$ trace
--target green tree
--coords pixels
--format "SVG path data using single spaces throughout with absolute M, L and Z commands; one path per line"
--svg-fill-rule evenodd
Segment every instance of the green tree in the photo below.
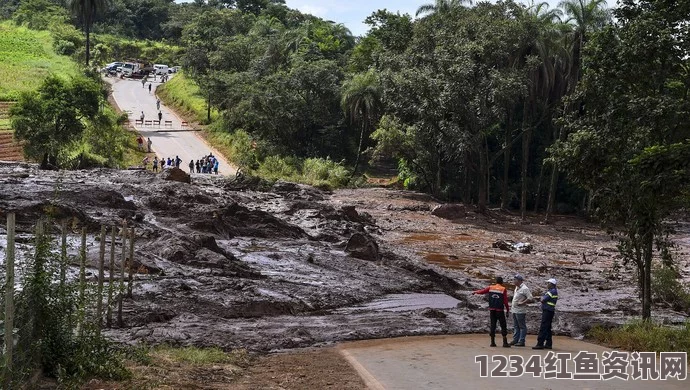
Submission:
M 21 95 L 19 101 L 11 108 L 10 113 L 12 126 L 15 130 L 15 136 L 20 140 L 26 141 L 24 152 L 28 158 L 39 160 L 42 168 L 55 167 L 60 167 L 60 154 L 73 142 L 79 139 L 86 126 L 87 121 L 94 119 L 98 114 L 102 93 L 99 85 L 90 80 L 83 78 L 75 78 L 68 82 L 54 75 L 48 77 L 36 92 L 28 92 Z
M 592 213 L 620 240 L 619 249 L 626 262 L 632 262 L 637 267 L 643 319 L 651 318 L 652 292 L 651 277 L 655 252 L 667 261 L 670 257 L 669 243 L 666 237 L 670 230 L 668 219 L 676 209 L 687 204 L 690 125 L 690 103 L 687 98 L 685 67 L 690 51 L 687 45 L 677 42 L 688 42 L 690 34 L 683 26 L 687 26 L 690 10 L 687 4 L 680 6 L 666 2 L 643 0 L 624 2 L 615 13 L 617 24 L 591 36 L 584 48 L 585 72 L 570 102 L 581 102 L 580 109 L 568 112 L 561 122 L 569 133 L 566 140 L 553 147 L 554 158 L 564 169 L 570 179 L 591 193 Z
M 54 2 L 49 0 L 25 0 L 20 3 L 13 15 L 13 19 L 17 25 L 24 25 L 31 29 L 40 30 L 48 29 L 52 25 L 60 25 L 66 22 L 68 18 L 66 10 Z
M 87 68 L 89 66 L 90 54 L 90 39 L 91 29 L 98 15 L 104 12 L 110 4 L 112 0 L 69 0 L 69 7 L 75 16 L 77 16 L 81 21 L 85 36 L 86 47 L 85 48 L 85 63 Z
M 341 104 L 343 109 L 353 123 L 359 124 L 360 128 L 360 133 L 356 158 L 353 170 L 352 176 L 356 175 L 360 161 L 365 137 L 372 131 L 379 117 L 381 108 L 381 97 L 382 91 L 378 77 L 374 70 L 370 70 L 366 72 L 354 75 L 351 79 L 345 81 L 342 88 L 342 93 Z
M 447 13 L 454 9 L 458 8 L 463 7 L 464 4 L 472 4 L 472 0 L 436 0 L 435 3 L 430 3 L 424 4 L 419 7 L 416 12 L 416 16 L 422 14 Z

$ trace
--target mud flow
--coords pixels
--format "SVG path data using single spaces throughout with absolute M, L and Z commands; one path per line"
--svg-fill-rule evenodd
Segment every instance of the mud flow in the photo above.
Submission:
M 489 327 L 483 297 L 470 295 L 472 290 L 485 287 L 497 275 L 512 281 L 511 275 L 520 272 L 536 296 L 543 292 L 546 277 L 559 279 L 559 313 L 555 322 L 555 333 L 579 336 L 595 323 L 607 324 L 624 322 L 638 314 L 634 274 L 624 268 L 612 272 L 616 256 L 615 243 L 594 226 L 573 218 L 558 218 L 553 225 L 522 224 L 506 213 L 475 214 L 469 207 L 461 218 L 450 220 L 433 215 L 431 210 L 440 203 L 426 195 L 387 189 L 340 190 L 333 193 L 281 181 L 270 187 L 251 182 L 236 182 L 222 177 L 194 176 L 191 184 L 165 180 L 151 172 L 103 170 L 67 172 L 40 172 L 34 165 L 0 163 L 0 218 L 10 211 L 17 212 L 19 261 L 31 251 L 31 228 L 49 207 L 54 217 L 54 230 L 65 220 L 72 229 L 70 254 L 77 255 L 77 230 L 87 226 L 89 279 L 95 281 L 100 225 L 121 225 L 123 221 L 137 228 L 134 295 L 124 303 L 125 327 L 104 332 L 109 337 L 122 343 L 163 343 L 270 351 L 327 344 L 340 341 L 410 335 L 485 332 Z M 528 254 L 491 248 L 496 239 L 529 242 L 534 249 Z M 662 309 L 653 314 L 670 322 L 683 320 L 681 314 Z M 535 331 L 539 320 L 539 307 L 529 307 L 528 326 Z M 678 253 L 687 252 L 687 229 L 678 229 Z M 684 275 L 688 275 L 688 259 L 681 256 Z M 4 257 L 5 238 L 0 238 L 0 254 Z

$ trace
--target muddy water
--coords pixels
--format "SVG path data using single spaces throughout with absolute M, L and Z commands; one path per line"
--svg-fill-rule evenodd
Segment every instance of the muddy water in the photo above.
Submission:
M 373 301 L 360 306 L 354 307 L 354 309 L 359 309 L 379 311 L 391 311 L 395 312 L 410 311 L 427 308 L 440 309 L 451 309 L 456 307 L 461 301 L 444 294 L 431 294 L 409 293 L 407 294 L 393 294 L 384 296 Z

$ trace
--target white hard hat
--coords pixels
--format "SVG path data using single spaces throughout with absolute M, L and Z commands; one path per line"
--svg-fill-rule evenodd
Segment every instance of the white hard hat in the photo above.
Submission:
M 554 278 L 550 278 L 552 279 L 548 279 L 547 282 L 552 284 L 555 285 L 557 284 L 557 280 Z

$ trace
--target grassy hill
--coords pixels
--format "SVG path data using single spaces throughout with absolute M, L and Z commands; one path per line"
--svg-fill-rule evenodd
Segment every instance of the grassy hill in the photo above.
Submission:
M 53 73 L 66 76 L 78 74 L 78 66 L 72 59 L 66 56 L 57 55 L 52 48 L 53 39 L 49 31 L 36 31 L 16 26 L 10 22 L 2 22 L 0 28 L 0 101 L 16 100 L 20 92 L 36 89 L 46 75 Z

